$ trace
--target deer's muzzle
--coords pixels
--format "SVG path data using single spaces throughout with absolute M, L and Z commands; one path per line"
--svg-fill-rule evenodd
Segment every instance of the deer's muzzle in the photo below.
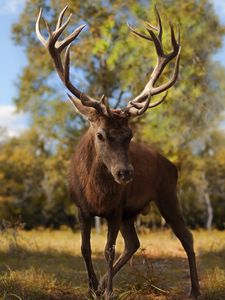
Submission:
M 115 173 L 114 178 L 117 183 L 121 184 L 125 184 L 131 181 L 132 180 L 133 180 L 134 175 L 134 171 L 132 166 L 130 165 L 129 167 L 121 169 L 118 169 Z

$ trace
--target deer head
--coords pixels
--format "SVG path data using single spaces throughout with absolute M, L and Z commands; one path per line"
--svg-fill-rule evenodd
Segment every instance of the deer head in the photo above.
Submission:
M 128 25 L 132 32 L 141 37 L 149 41 L 153 42 L 157 53 L 157 62 L 148 82 L 142 92 L 136 97 L 129 102 L 125 108 L 116 110 L 109 107 L 107 100 L 104 95 L 98 100 L 93 98 L 88 95 L 83 93 L 70 82 L 70 50 L 71 44 L 85 27 L 87 25 L 82 25 L 76 29 L 67 37 L 63 40 L 59 41 L 60 36 L 69 23 L 71 17 L 71 13 L 63 24 L 63 18 L 67 8 L 66 6 L 60 14 L 54 31 L 51 30 L 47 22 L 45 21 L 49 36 L 46 41 L 40 32 L 40 22 L 42 11 L 39 13 L 36 24 L 36 32 L 37 36 L 41 42 L 47 49 L 53 61 L 56 70 L 60 78 L 72 95 L 68 94 L 69 98 L 78 111 L 89 119 L 94 138 L 94 142 L 98 159 L 101 160 L 116 181 L 121 184 L 129 182 L 133 177 L 133 169 L 129 157 L 129 146 L 132 136 L 132 132 L 129 127 L 128 122 L 131 117 L 142 115 L 147 109 L 157 106 L 165 100 L 167 93 L 157 102 L 151 104 L 152 96 L 168 90 L 177 80 L 181 47 L 180 46 L 180 38 L 176 39 L 173 27 L 171 24 L 171 41 L 173 49 L 169 54 L 165 54 L 163 50 L 162 39 L 162 32 L 163 34 L 161 19 L 157 8 L 156 13 L 159 26 L 155 27 L 148 23 L 146 28 L 149 35 L 141 34 Z M 176 58 L 175 62 L 174 71 L 171 79 L 160 86 L 155 87 L 156 83 L 165 67 L 173 58 Z M 62 61 L 62 53 L 65 48 L 65 52 L 64 61 Z M 158 32 L 157 36 L 154 31 Z

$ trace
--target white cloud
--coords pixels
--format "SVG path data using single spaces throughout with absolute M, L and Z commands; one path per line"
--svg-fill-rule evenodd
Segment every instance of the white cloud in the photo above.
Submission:
M 27 129 L 28 124 L 27 119 L 27 115 L 23 113 L 16 113 L 16 107 L 13 105 L 0 105 L 0 127 L 5 128 L 6 132 L 9 137 L 18 136 L 26 129 Z
M 0 14 L 14 14 L 18 13 L 18 9 L 19 10 L 23 7 L 26 2 L 26 0 L 1 0 L 1 7 Z

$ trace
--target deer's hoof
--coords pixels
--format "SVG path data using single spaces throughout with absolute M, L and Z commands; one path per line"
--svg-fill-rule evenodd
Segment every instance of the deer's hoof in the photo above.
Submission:
M 104 296 L 104 300 L 111 300 L 115 299 L 114 296 L 113 292 L 108 292 L 110 291 L 105 290 Z
M 104 294 L 104 293 L 106 290 L 107 284 L 106 279 L 102 278 L 102 280 L 100 281 L 98 286 L 97 293 L 99 296 Z
M 189 296 L 190 299 L 198 299 L 201 295 L 200 291 L 198 290 L 191 290 L 191 292 Z

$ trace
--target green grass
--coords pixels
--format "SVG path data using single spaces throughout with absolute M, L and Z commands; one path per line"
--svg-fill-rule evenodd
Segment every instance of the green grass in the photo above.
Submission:
M 80 300 L 87 299 L 87 276 L 83 260 L 80 254 L 80 232 L 74 233 L 67 229 L 56 231 L 36 230 L 28 232 L 20 230 L 15 232 L 9 229 L 0 234 L 0 299 L 9 300 L 21 299 L 26 300 Z M 133 258 L 115 278 L 114 283 L 114 288 L 116 299 L 125 300 L 143 300 L 147 299 L 166 300 L 186 300 L 190 286 L 188 266 L 186 256 L 178 240 L 172 235 L 170 230 L 165 231 L 150 231 L 140 235 L 141 248 Z M 214 231 L 209 232 L 203 231 L 193 231 L 200 277 L 202 293 L 201 300 L 225 300 L 225 232 Z M 103 252 L 106 238 L 106 232 L 99 235 L 93 233 L 92 238 L 93 259 L 98 278 L 105 273 L 105 264 Z M 123 242 L 121 236 L 119 236 L 116 249 L 118 254 L 123 250 Z

